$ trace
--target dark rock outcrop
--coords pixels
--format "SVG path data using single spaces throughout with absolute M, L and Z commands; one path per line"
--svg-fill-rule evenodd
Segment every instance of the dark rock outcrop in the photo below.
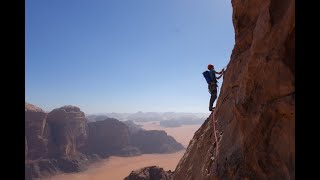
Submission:
M 103 121 L 92 122 L 88 123 L 89 127 L 89 135 L 88 144 L 86 152 L 89 153 L 95 153 L 103 157 L 107 157 L 111 155 L 126 156 L 130 156 L 137 155 L 143 153 L 169 153 L 179 151 L 185 148 L 172 137 L 167 135 L 165 131 L 155 130 L 147 131 L 141 128 L 135 127 L 130 122 L 131 129 L 124 123 L 113 118 L 109 118 Z
M 31 160 L 39 159 L 47 156 L 48 152 L 47 146 L 48 142 L 47 124 L 46 119 L 47 115 L 42 109 L 31 104 L 26 103 L 25 106 L 25 149 L 26 159 Z
M 123 180 L 168 180 L 172 179 L 172 173 L 169 169 L 169 171 L 162 170 L 164 169 L 156 166 L 150 166 L 134 171 L 132 171 L 129 176 L 125 177 L 125 179 Z
M 125 156 L 129 156 L 138 155 L 142 152 L 153 153 L 166 153 L 180 150 L 180 144 L 176 142 L 173 138 L 168 136 L 163 132 L 146 131 L 142 129 L 143 133 L 134 132 L 130 132 L 128 126 L 122 122 L 112 118 L 108 118 L 102 121 L 92 122 L 88 123 L 84 113 L 78 107 L 72 106 L 65 106 L 55 109 L 48 114 L 41 109 L 33 105 L 25 103 L 25 128 L 26 132 L 25 137 L 25 179 L 29 180 L 37 178 L 42 178 L 60 172 L 79 172 L 85 170 L 90 163 L 97 161 L 101 158 L 105 158 L 112 155 Z M 134 144 L 131 136 L 134 136 Z M 136 131 L 139 127 L 134 126 Z M 153 148 L 148 147 L 151 145 Z
M 48 148 L 49 146 L 49 156 L 54 158 L 58 157 L 71 156 L 77 155 L 80 149 L 84 148 L 87 142 L 88 130 L 87 121 L 84 114 L 78 107 L 72 106 L 63 106 L 63 107 L 55 109 L 49 113 L 47 118 L 50 134 Z
M 103 157 L 107 157 L 111 155 L 136 155 L 141 153 L 137 148 L 131 147 L 130 142 L 130 135 L 128 127 L 124 123 L 112 118 L 109 118 L 103 121 L 92 122 L 88 123 L 89 127 L 89 131 L 88 148 L 87 153 L 95 153 Z
M 27 180 L 31 180 L 48 176 L 57 173 L 61 171 L 59 170 L 57 160 L 50 159 L 52 160 L 46 159 L 40 159 L 31 162 L 27 162 L 25 165 L 25 179 Z
M 25 167 L 25 179 L 29 179 L 40 178 L 60 172 L 78 172 L 84 170 L 87 166 L 94 158 L 88 157 L 81 153 L 81 149 L 85 147 L 87 142 L 87 123 L 84 114 L 78 107 L 70 106 L 65 106 L 54 110 L 48 114 L 36 106 L 26 103 L 25 110 L 25 128 L 26 132 L 25 145 L 26 162 Z
M 227 70 L 225 74 L 220 95 L 217 101 L 215 116 L 221 136 L 219 137 L 218 154 L 216 158 L 216 143 L 214 139 L 212 119 L 207 119 L 200 129 L 196 132 L 185 153 L 176 168 L 173 179 L 181 180 L 202 179 L 295 179 L 295 48 L 295 1 L 291 0 L 280 1 L 274 0 L 250 0 L 246 1 L 232 0 L 233 12 L 233 22 L 235 30 L 235 44 Z
M 126 125 L 129 129 L 130 134 L 134 134 L 141 130 L 145 130 L 142 128 L 142 125 L 135 124 L 134 121 L 130 120 L 126 120 L 128 121 L 123 121 L 124 125 L 125 123 Z
M 147 131 L 139 131 L 131 136 L 131 142 L 133 146 L 138 147 L 141 151 L 143 153 L 169 153 L 178 151 L 184 149 L 183 145 L 177 142 L 173 137 L 169 136 L 168 136 L 166 132 L 161 130 L 151 130 Z
M 89 122 L 93 122 L 107 120 L 105 119 L 111 118 L 105 115 L 89 115 L 87 116 L 86 117 L 88 121 Z

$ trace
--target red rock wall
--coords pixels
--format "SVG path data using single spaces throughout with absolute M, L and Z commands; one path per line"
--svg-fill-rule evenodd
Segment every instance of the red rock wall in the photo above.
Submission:
M 56 157 L 71 156 L 76 155 L 81 148 L 85 146 L 87 142 L 88 130 L 87 121 L 84 114 L 78 107 L 72 106 L 63 106 L 63 107 L 55 109 L 49 113 L 47 118 L 49 129 L 49 140 L 48 144 L 49 154 L 50 157 Z
M 35 106 L 31 104 L 26 103 L 25 108 L 25 159 L 33 160 L 41 158 L 46 157 L 48 152 L 47 146 L 48 136 L 46 132 L 46 119 L 47 115 L 42 109 Z
M 88 123 L 89 131 L 88 142 L 88 146 L 89 152 L 94 153 L 96 153 L 104 158 L 113 155 L 121 154 L 122 152 L 121 150 L 129 146 L 129 130 L 127 126 L 123 123 L 115 119 L 110 118 L 103 121 L 92 122 Z
M 295 179 L 295 58 L 295 0 L 233 0 L 233 21 L 235 32 L 235 45 L 224 78 L 220 96 L 218 97 L 215 116 L 218 123 L 218 130 L 223 133 L 219 141 L 219 153 L 217 159 L 215 155 L 215 146 L 212 123 L 209 118 L 196 133 L 187 150 L 177 167 L 174 174 L 174 179 L 269 179 Z

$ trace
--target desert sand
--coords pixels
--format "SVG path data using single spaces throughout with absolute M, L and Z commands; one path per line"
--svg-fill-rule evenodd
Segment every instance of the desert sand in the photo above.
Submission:
M 105 180 L 123 180 L 131 171 L 136 170 L 143 167 L 155 165 L 163 168 L 166 170 L 175 170 L 175 168 L 185 151 L 183 150 L 178 152 L 169 154 L 144 154 L 139 156 L 131 157 L 119 157 L 111 156 L 110 158 L 100 161 L 102 162 L 95 163 L 88 168 L 88 170 L 78 173 L 62 174 L 47 178 L 45 180 Z M 149 122 L 142 124 L 144 129 L 149 130 L 166 130 L 167 134 L 174 137 L 175 139 L 186 147 L 188 146 L 189 142 L 192 138 L 194 133 L 201 125 L 187 125 L 179 127 L 169 128 L 160 127 L 158 122 Z

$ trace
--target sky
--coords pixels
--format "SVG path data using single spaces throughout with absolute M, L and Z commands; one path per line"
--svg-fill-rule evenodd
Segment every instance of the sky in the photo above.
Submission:
M 149 112 L 208 112 L 209 100 L 210 96 L 206 82 L 202 74 L 210 62 L 219 71 L 228 64 L 234 44 L 234 30 L 232 22 L 232 11 L 231 0 L 90 0 L 26 0 L 25 29 L 25 101 L 40 107 L 47 112 L 65 105 L 73 105 L 78 107 L 84 112 L 89 114 L 106 112 L 133 113 L 138 111 Z M 219 81 L 220 88 L 223 81 L 222 77 Z

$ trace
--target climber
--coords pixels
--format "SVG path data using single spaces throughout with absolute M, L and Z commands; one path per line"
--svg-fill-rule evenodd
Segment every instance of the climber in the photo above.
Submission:
M 220 79 L 224 73 L 225 72 L 224 68 L 219 72 L 215 71 L 214 66 L 211 64 L 208 65 L 208 70 L 210 70 L 211 71 L 207 71 L 203 72 L 203 76 L 204 76 L 208 84 L 208 88 L 209 92 L 211 95 L 209 105 L 209 111 L 211 111 L 215 108 L 213 108 L 213 104 L 217 97 L 217 83 L 218 83 L 217 79 Z M 220 74 L 220 76 L 216 77 L 216 74 Z

